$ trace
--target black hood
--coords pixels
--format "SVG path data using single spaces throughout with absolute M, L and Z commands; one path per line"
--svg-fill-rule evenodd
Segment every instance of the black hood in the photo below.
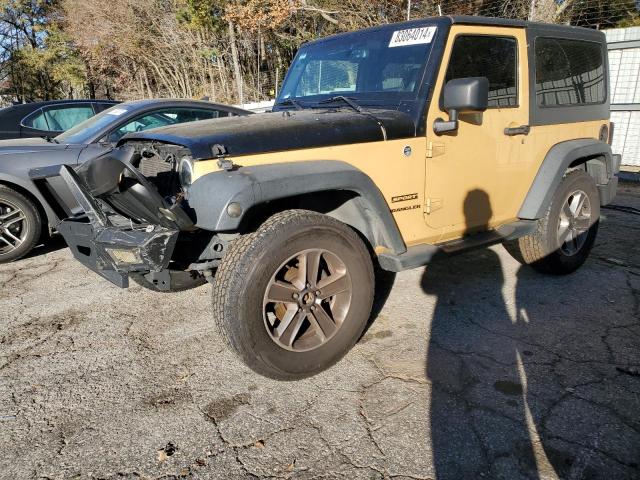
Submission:
M 258 114 L 244 117 L 231 117 L 212 120 L 207 120 L 159 128 L 143 132 L 129 134 L 122 139 L 120 144 L 133 141 L 156 141 L 180 145 L 189 149 L 194 159 L 213 158 L 212 146 L 223 145 L 230 156 L 235 156 L 260 153 L 380 141 L 412 137 L 416 136 L 416 128 L 410 116 L 401 112 L 390 110 L 373 110 L 369 113 L 361 113 L 345 109 L 323 109 L 321 110 L 287 111 Z

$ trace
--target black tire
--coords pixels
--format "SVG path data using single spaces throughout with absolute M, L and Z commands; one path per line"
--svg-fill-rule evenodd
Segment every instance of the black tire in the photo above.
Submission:
M 24 221 L 21 221 L 19 225 L 14 224 L 13 229 L 7 232 L 2 227 L 2 220 L 0 220 L 0 235 L 11 235 L 23 240 L 17 247 L 13 239 L 14 246 L 10 247 L 5 241 L 0 240 L 0 263 L 7 263 L 20 259 L 29 253 L 37 244 L 40 239 L 42 231 L 42 220 L 37 206 L 29 199 L 22 194 L 6 186 L 0 185 L 0 208 L 4 210 L 4 207 L 10 207 L 13 211 L 20 210 L 24 216 Z M 22 236 L 23 229 L 26 229 L 26 233 Z M 20 227 L 19 231 L 13 230 Z
M 556 275 L 565 275 L 573 272 L 585 262 L 594 244 L 599 224 L 600 206 L 599 195 L 594 181 L 588 173 L 582 170 L 575 170 L 566 174 L 556 191 L 549 207 L 544 217 L 537 222 L 537 230 L 532 234 L 512 241 L 504 242 L 505 248 L 516 260 L 525 265 L 529 265 L 539 272 Z M 558 231 L 561 220 L 561 212 L 571 195 L 578 191 L 584 192 L 589 201 L 589 229 L 580 235 L 581 246 L 573 253 L 566 253 L 564 244 L 558 239 Z
M 229 345 L 250 368 L 261 375 L 281 380 L 294 380 L 314 375 L 328 368 L 344 356 L 359 338 L 367 324 L 372 306 L 374 290 L 374 276 L 371 258 L 363 242 L 357 234 L 346 225 L 330 217 L 310 211 L 298 210 L 288 210 L 271 216 L 255 233 L 244 235 L 231 244 L 217 272 L 212 290 L 214 318 L 222 335 Z M 283 264 L 300 252 L 309 249 L 321 249 L 336 255 L 344 264 L 351 280 L 351 300 L 341 325 L 334 334 L 323 343 L 311 350 L 305 351 L 296 351 L 285 349 L 275 341 L 267 330 L 264 309 L 265 292 L 273 277 Z

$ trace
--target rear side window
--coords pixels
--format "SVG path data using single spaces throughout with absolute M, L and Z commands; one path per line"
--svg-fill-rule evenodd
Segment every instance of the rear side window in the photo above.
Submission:
M 459 78 L 472 77 L 486 77 L 489 81 L 489 108 L 514 107 L 518 105 L 517 88 L 517 43 L 514 37 L 500 37 L 473 35 L 461 35 L 456 38 L 454 44 L 447 72 L 445 81 Z
M 35 112 L 31 114 L 22 121 L 23 126 L 31 128 L 44 131 L 50 131 L 43 111 L 40 109 Z
M 43 131 L 64 131 L 93 116 L 94 112 L 90 104 L 82 105 L 70 106 L 58 106 L 44 107 L 36 113 L 29 116 L 23 122 L 24 126 Z
M 536 87 L 536 102 L 539 107 L 577 106 L 603 103 L 606 97 L 604 63 L 602 46 L 598 43 L 579 40 L 548 38 L 536 38 L 535 45 Z

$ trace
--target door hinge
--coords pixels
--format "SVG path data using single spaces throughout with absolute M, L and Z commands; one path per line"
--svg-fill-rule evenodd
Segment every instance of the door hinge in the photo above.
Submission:
M 439 156 L 444 154 L 445 152 L 445 147 L 444 143 L 436 142 L 429 141 L 427 144 L 427 158 L 431 158 Z
M 442 208 L 442 200 L 438 198 L 427 198 L 425 206 L 425 213 L 428 215 L 432 213 L 432 212 L 441 208 Z

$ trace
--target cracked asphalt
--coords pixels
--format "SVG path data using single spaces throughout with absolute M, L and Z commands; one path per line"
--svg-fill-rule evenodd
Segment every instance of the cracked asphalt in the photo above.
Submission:
M 407 479 L 521 478 L 608 479 L 640 479 L 640 215 L 624 209 L 604 209 L 599 237 L 592 256 L 581 270 L 568 277 L 545 277 L 519 265 L 499 246 L 466 254 L 398 275 L 377 318 L 359 344 L 334 368 L 305 381 L 283 383 L 256 376 L 225 349 L 210 319 L 210 287 L 170 295 L 153 293 L 136 286 L 122 291 L 77 264 L 59 240 L 17 263 L 0 266 L 0 479 L 290 478 Z M 622 185 L 615 205 L 640 209 L 640 185 Z

